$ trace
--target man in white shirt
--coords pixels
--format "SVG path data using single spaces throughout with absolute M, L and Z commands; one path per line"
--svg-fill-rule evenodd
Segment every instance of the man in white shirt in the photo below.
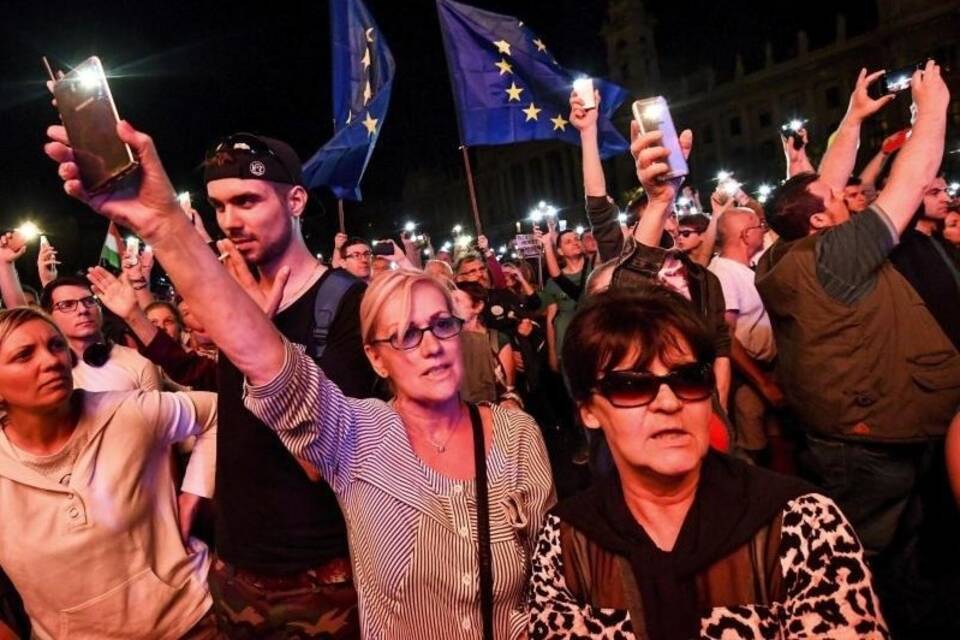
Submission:
M 736 429 L 735 444 L 752 457 L 758 458 L 768 446 L 768 436 L 778 436 L 778 430 L 772 410 L 783 405 L 783 395 L 772 374 L 776 350 L 771 323 L 755 285 L 755 275 L 750 266 L 751 259 L 763 250 L 765 225 L 755 212 L 747 208 L 730 208 L 722 214 L 718 222 L 718 239 L 720 254 L 711 261 L 709 268 L 720 280 L 726 305 L 725 318 L 733 336 L 731 349 L 735 378 L 732 413 Z
M 135 350 L 121 345 L 106 345 L 102 334 L 103 318 L 99 304 L 86 280 L 78 276 L 62 276 L 51 282 L 45 287 L 41 297 L 41 306 L 47 311 L 67 338 L 76 363 L 72 371 L 75 387 L 91 391 L 161 390 L 161 378 L 158 368 Z

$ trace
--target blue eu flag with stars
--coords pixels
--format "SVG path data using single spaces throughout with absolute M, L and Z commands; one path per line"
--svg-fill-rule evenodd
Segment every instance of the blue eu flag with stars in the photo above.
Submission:
M 517 18 L 482 10 L 450 0 L 436 0 L 460 126 L 461 143 L 465 145 L 496 145 L 535 140 L 560 140 L 574 144 L 580 144 L 579 134 L 565 117 L 569 114 L 569 98 L 575 74 L 559 65 L 543 41 Z M 624 88 L 595 78 L 594 86 L 602 96 L 598 123 L 601 157 L 606 158 L 628 151 L 629 145 L 612 124 L 610 117 L 627 95 Z
M 338 199 L 361 200 L 359 185 L 387 113 L 395 71 L 394 59 L 373 18 L 360 0 L 330 0 L 334 136 L 306 162 L 303 168 L 306 182 L 309 187 L 325 186 L 331 189 Z

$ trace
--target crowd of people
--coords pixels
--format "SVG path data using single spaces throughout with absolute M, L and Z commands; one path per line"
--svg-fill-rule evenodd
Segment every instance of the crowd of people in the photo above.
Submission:
M 203 161 L 204 183 L 223 239 L 211 241 L 195 211 L 183 211 L 150 136 L 121 121 L 116 131 L 140 161 L 137 183 L 105 193 L 85 192 L 65 129 L 52 125 L 45 151 L 57 165 L 66 193 L 140 237 L 143 247 L 125 251 L 119 273 L 96 265 L 81 273 L 59 274 L 56 248 L 45 242 L 38 257 L 39 294 L 20 285 L 16 264 L 27 248 L 13 233 L 0 237 L 0 570 L 0 638 L 689 638 L 844 638 L 945 637 L 960 630 L 960 558 L 954 540 L 960 529 L 960 205 L 941 174 L 950 95 L 934 61 L 912 75 L 912 127 L 891 137 L 855 177 L 861 125 L 894 99 L 868 93 L 879 74 L 859 74 L 846 114 L 815 169 L 803 129 L 784 135 L 786 178 L 762 204 L 728 181 L 711 194 L 707 213 L 694 190 L 671 178 L 661 132 L 630 132 L 640 192 L 622 209 L 608 194 L 598 146 L 597 109 L 571 93 L 569 121 L 581 137 L 586 231 L 562 228 L 550 219 L 534 231 L 538 259 L 499 257 L 488 240 L 423 254 L 410 230 L 397 243 L 336 235 L 329 265 L 308 249 L 300 225 L 309 196 L 296 152 L 281 140 L 241 132 L 221 139 Z M 173 285 L 170 297 L 155 291 L 155 260 Z M 678 136 L 684 154 L 697 153 L 693 131 Z

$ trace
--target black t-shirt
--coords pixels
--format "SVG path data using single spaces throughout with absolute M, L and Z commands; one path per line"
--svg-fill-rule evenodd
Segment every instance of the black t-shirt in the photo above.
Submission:
M 348 557 L 346 526 L 334 493 L 324 481 L 313 482 L 272 431 L 244 407 L 242 400 L 243 376 L 222 353 L 219 359 L 218 431 L 215 499 L 217 552 L 227 563 L 252 571 L 276 575 L 302 572 L 335 557 Z M 345 293 L 329 331 L 327 346 L 319 362 L 326 375 L 350 397 L 370 397 L 374 375 L 363 352 L 358 309 L 366 286 L 359 281 Z M 329 275 L 329 271 L 299 299 L 275 317 L 275 326 L 292 342 L 307 345 L 313 335 L 316 292 Z
M 958 278 L 959 262 L 953 262 L 956 253 L 954 248 L 936 238 L 929 237 L 915 229 L 911 229 L 902 234 L 899 244 L 890 255 L 890 259 L 896 268 L 916 290 L 941 328 L 957 349 L 960 349 L 960 282 Z

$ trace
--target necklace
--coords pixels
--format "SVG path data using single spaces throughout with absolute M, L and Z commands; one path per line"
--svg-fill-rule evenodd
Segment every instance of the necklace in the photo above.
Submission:
M 462 406 L 457 421 L 449 431 L 442 443 L 439 443 L 431 437 L 431 436 L 426 430 L 422 430 L 431 446 L 436 450 L 438 454 L 442 454 L 446 452 L 449 443 L 462 421 Z
M 318 262 L 310 273 L 306 280 L 304 282 L 294 293 L 289 296 L 283 296 L 285 301 L 289 300 L 288 304 L 281 303 L 281 308 L 284 308 L 299 299 L 299 297 L 308 287 L 314 283 L 314 278 L 318 270 L 325 265 L 319 262 Z

